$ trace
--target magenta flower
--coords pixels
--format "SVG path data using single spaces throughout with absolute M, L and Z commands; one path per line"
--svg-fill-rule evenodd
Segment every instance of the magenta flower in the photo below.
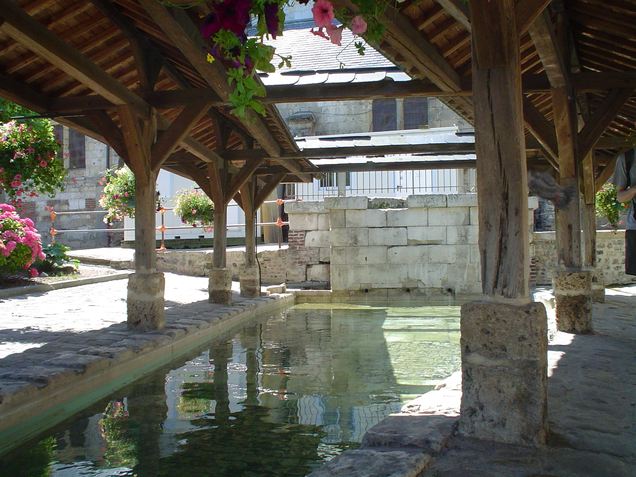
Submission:
M 48 166 L 48 163 L 46 161 L 42 160 L 43 161 L 40 161 L 39 165 L 44 168 Z
M 264 8 L 265 19 L 268 32 L 275 40 L 279 31 L 279 3 L 267 3 Z
M 326 28 L 330 26 L 335 17 L 334 12 L 333 6 L 329 0 L 317 0 L 312 8 L 312 12 L 315 24 L 319 27 L 324 27 Z
M 356 15 L 351 22 L 350 28 L 352 32 L 356 35 L 361 35 L 365 33 L 367 29 L 367 23 L 361 15 Z
M 29 271 L 29 275 L 33 278 L 37 277 L 39 276 L 39 272 L 34 268 L 30 268 Z
M 244 38 L 245 30 L 249 22 L 249 15 L 251 6 L 251 0 L 225 0 L 221 2 L 214 4 L 214 10 L 204 21 L 201 32 L 204 37 L 208 38 L 216 34 L 219 30 L 224 29 L 232 32 L 239 37 Z

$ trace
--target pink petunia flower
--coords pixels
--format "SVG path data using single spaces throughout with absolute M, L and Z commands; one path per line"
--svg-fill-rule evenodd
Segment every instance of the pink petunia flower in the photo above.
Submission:
M 326 28 L 330 26 L 335 17 L 334 12 L 333 6 L 329 0 L 317 0 L 312 8 L 312 12 L 315 24 L 319 27 L 324 27 Z
M 29 271 L 30 276 L 33 278 L 37 277 L 39 276 L 39 272 L 34 268 L 30 268 Z
M 326 28 L 329 38 L 331 42 L 332 43 L 336 45 L 341 46 L 341 42 L 343 29 L 343 26 L 337 27 L 331 25 Z
M 351 22 L 350 28 L 352 32 L 356 35 L 361 35 L 365 33 L 367 29 L 367 23 L 361 15 L 356 15 Z

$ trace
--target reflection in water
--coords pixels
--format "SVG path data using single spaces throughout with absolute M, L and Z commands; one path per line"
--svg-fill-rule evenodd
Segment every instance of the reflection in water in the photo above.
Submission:
M 38 440 L 0 458 L 0 474 L 15 476 L 220 476 L 301 476 L 344 449 L 357 446 L 367 429 L 401 406 L 402 401 L 432 389 L 433 384 L 459 368 L 458 308 L 411 308 L 335 307 L 309 308 L 301 306 L 246 327 L 230 338 L 217 342 L 183 365 L 173 365 L 149 375 L 73 417 Z

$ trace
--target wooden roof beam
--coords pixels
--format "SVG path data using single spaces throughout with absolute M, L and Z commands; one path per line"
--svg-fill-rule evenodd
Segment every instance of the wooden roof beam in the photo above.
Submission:
M 569 74 L 564 53 L 559 46 L 553 24 L 547 11 L 543 11 L 541 15 L 537 17 L 530 27 L 529 32 L 536 49 L 541 59 L 544 69 L 552 87 L 557 88 L 564 87 L 569 84 L 568 81 Z
M 2 31 L 24 46 L 71 76 L 78 81 L 115 104 L 120 105 L 128 104 L 142 114 L 148 114 L 149 107 L 144 101 L 118 81 L 106 73 L 102 69 L 27 14 L 11 0 L 0 0 L 0 18 L 5 21 L 0 26 L 0 31 Z
M 549 162 L 558 170 L 558 152 L 556 136 L 554 127 L 544 116 L 540 111 L 536 109 L 530 100 L 524 98 L 523 103 L 524 123 L 532 135 L 539 143 Z
M 516 5 L 516 23 L 520 36 L 526 33 L 528 29 L 533 22 L 538 17 L 552 0 L 519 0 Z M 454 18 L 458 22 L 470 33 L 472 30 L 470 19 L 469 8 L 463 0 L 434 0 L 443 7 L 447 14 Z
M 151 161 L 153 170 L 158 170 L 165 161 L 180 143 L 184 140 L 191 130 L 201 119 L 207 112 L 209 105 L 204 101 L 197 105 L 193 105 L 185 108 L 166 130 L 161 133 L 152 147 L 151 156 Z
M 585 126 L 578 134 L 578 154 L 580 158 L 585 157 L 594 147 L 606 129 L 615 118 L 618 113 L 634 90 L 630 88 L 613 90 L 608 94 L 600 108 L 590 117 Z
M 205 53 L 205 44 L 199 32 L 185 12 L 179 10 L 174 12 L 174 16 L 166 7 L 153 0 L 138 0 L 141 5 L 173 44 L 181 51 L 191 64 L 208 84 L 219 96 L 223 100 L 227 102 L 231 89 L 227 81 L 226 72 L 218 62 L 208 63 Z M 254 112 L 248 112 L 246 119 L 243 123 L 249 132 L 271 156 L 280 156 L 280 147 L 261 119 Z M 285 163 L 286 167 L 293 172 L 300 172 L 300 166 Z

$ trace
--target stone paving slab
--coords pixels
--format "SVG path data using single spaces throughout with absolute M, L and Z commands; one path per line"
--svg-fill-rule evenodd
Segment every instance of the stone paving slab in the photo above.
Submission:
M 293 304 L 293 294 L 273 295 L 250 299 L 241 298 L 237 292 L 239 283 L 233 284 L 233 306 L 208 304 L 207 279 L 166 274 L 166 326 L 164 330 L 146 333 L 128 330 L 126 324 L 126 304 L 127 280 L 95 284 L 0 300 L 0 415 L 0 451 L 12 445 L 18 435 L 33 433 L 43 426 L 34 419 L 30 424 L 24 421 L 49 408 L 54 416 L 48 417 L 59 421 L 67 402 L 76 397 L 88 396 L 118 379 L 118 387 L 149 371 L 149 367 L 166 363 L 196 346 L 202 344 L 260 310 L 270 310 Z

